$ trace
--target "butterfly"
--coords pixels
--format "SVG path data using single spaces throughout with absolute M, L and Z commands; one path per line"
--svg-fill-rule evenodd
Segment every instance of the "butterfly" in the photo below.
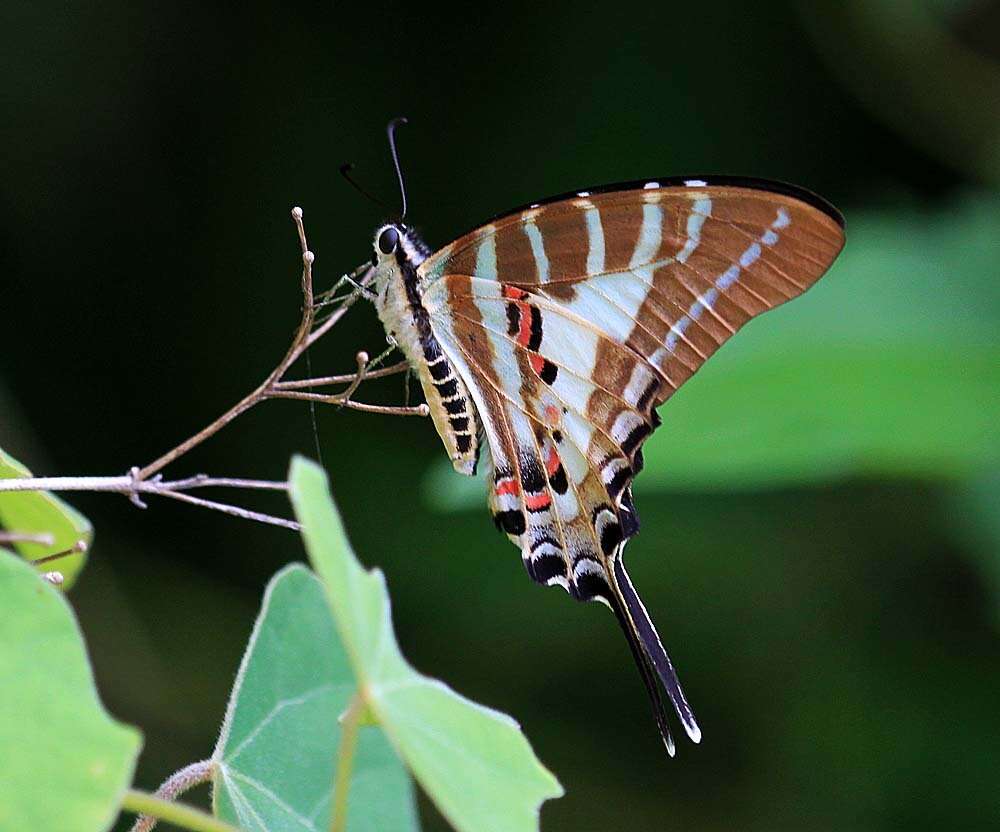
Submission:
M 646 180 L 575 191 L 502 214 L 434 252 L 402 221 L 385 223 L 375 232 L 371 298 L 390 339 L 402 350 L 419 380 L 434 424 L 457 473 L 473 475 L 481 462 L 487 469 L 489 507 L 497 527 L 518 547 L 529 576 L 540 584 L 561 587 L 578 600 L 602 602 L 612 610 L 625 635 L 651 702 L 658 729 L 671 757 L 676 750 L 658 680 L 690 740 L 699 742 L 702 734 L 660 637 L 624 566 L 623 549 L 640 528 L 631 485 L 643 466 L 642 445 L 661 423 L 657 410 L 723 343 L 751 318 L 801 294 L 828 270 L 845 242 L 843 218 L 831 205 L 805 190 L 779 183 L 734 178 L 690 177 Z

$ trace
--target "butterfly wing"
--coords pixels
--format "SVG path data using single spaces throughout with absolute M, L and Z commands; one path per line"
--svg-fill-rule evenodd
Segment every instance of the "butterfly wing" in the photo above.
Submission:
M 561 585 L 577 598 L 607 602 L 620 621 L 650 694 L 668 750 L 673 748 L 653 676 L 659 676 L 689 736 L 697 742 L 701 735 L 661 641 L 625 571 L 621 556 L 625 541 L 639 529 L 630 484 L 642 466 L 641 445 L 659 424 L 655 410 L 736 330 L 754 316 L 800 294 L 820 277 L 843 247 L 843 228 L 835 212 L 813 196 L 781 186 L 687 179 L 682 183 L 657 182 L 579 193 L 519 210 L 490 222 L 428 258 L 420 268 L 432 330 L 468 386 L 479 411 L 493 459 L 490 504 L 498 523 L 520 548 L 530 575 L 542 583 Z
M 455 275 L 432 285 L 424 295 L 437 338 L 458 373 L 465 378 L 482 423 L 491 458 L 488 464 L 489 502 L 496 523 L 520 549 L 528 574 L 539 583 L 561 586 L 579 600 L 597 600 L 611 607 L 624 630 L 654 707 L 654 714 L 669 753 L 675 748 L 655 679 L 659 675 L 691 738 L 699 738 L 700 732 L 659 639 L 623 569 L 614 571 L 625 539 L 639 528 L 628 486 L 638 445 L 629 442 L 635 425 L 655 426 L 656 416 L 649 403 L 642 405 L 614 397 L 580 374 L 580 358 L 574 351 L 583 333 L 599 340 L 629 372 L 638 372 L 645 361 L 585 322 L 516 287 Z M 544 357 L 522 345 L 531 326 L 521 320 L 544 326 L 549 336 Z M 654 370 L 649 370 L 645 380 L 654 381 Z M 561 327 L 565 340 L 555 335 Z
M 430 282 L 451 273 L 513 284 L 554 299 L 646 358 L 665 378 L 655 402 L 663 401 L 747 320 L 800 294 L 824 273 L 844 245 L 843 223 L 836 211 L 814 195 L 785 185 L 737 180 L 687 179 L 681 184 L 649 182 L 599 191 L 584 191 L 512 212 L 465 235 L 427 259 L 420 269 Z M 595 356 L 598 372 L 604 355 Z

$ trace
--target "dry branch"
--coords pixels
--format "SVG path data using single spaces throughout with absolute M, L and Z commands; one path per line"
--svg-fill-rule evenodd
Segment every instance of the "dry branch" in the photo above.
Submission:
M 250 520 L 295 529 L 300 528 L 294 521 L 195 496 L 187 492 L 197 488 L 216 487 L 287 490 L 286 482 L 211 477 L 203 474 L 172 481 L 162 479 L 163 469 L 217 433 L 249 409 L 268 399 L 294 399 L 333 405 L 379 414 L 411 416 L 428 416 L 427 405 L 399 407 L 377 405 L 356 401 L 352 398 L 363 381 L 405 372 L 408 368 L 405 361 L 380 369 L 371 368 L 367 352 L 356 354 L 356 370 L 352 373 L 315 378 L 286 380 L 285 375 L 305 352 L 336 325 L 364 292 L 373 275 L 373 268 L 368 263 L 357 268 L 321 297 L 332 296 L 343 282 L 353 285 L 355 290 L 338 301 L 331 312 L 321 321 L 317 321 L 313 277 L 314 254 L 308 247 L 301 208 L 296 207 L 291 211 L 300 243 L 303 266 L 301 280 L 303 298 L 302 315 L 294 336 L 283 357 L 260 385 L 206 427 L 143 467 L 133 467 L 126 475 L 98 477 L 45 477 L 0 479 L 0 491 L 86 491 L 113 492 L 125 495 L 138 507 L 146 508 L 143 496 L 153 495 L 171 498 Z M 316 388 L 343 385 L 344 389 L 331 393 L 309 392 Z M 13 540 L 9 532 L 0 541 Z M 329 306 L 328 299 L 320 303 Z

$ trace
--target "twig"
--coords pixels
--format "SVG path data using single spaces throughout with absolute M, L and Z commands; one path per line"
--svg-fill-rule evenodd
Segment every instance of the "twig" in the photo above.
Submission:
M 349 384 L 356 378 L 357 373 L 298 380 L 287 380 L 274 383 L 274 390 L 292 390 L 340 384 Z M 365 378 L 370 379 L 385 377 L 407 371 L 409 367 L 408 362 L 403 361 L 391 366 L 379 369 L 366 369 Z
M 48 555 L 31 561 L 32 564 L 36 566 L 49 563 L 76 554 L 80 554 L 86 552 L 88 547 L 86 541 L 82 539 L 77 541 L 74 545 L 65 550 Z
M 148 480 L 138 479 L 130 473 L 122 476 L 42 477 L 18 479 L 0 479 L 0 492 L 11 491 L 34 491 L 38 490 L 57 491 L 115 492 L 130 495 L 134 493 L 161 494 L 168 491 L 183 491 L 208 487 L 230 487 L 244 489 L 287 490 L 287 483 L 281 481 L 229 478 L 217 478 L 202 474 L 175 481 L 167 481 L 156 477 Z
M 246 489 L 287 491 L 287 483 L 249 479 L 227 478 L 214 478 L 203 474 L 176 481 L 164 481 L 158 475 L 148 480 L 138 479 L 134 471 L 123 476 L 115 477 L 47 477 L 16 479 L 0 479 L 0 491 L 79 491 L 119 493 L 129 497 L 132 502 L 143 509 L 146 505 L 139 494 L 168 497 L 215 510 L 241 518 L 297 530 L 300 526 L 293 521 L 219 502 L 202 499 L 186 493 L 190 490 L 209 487 L 228 487 Z
M 412 407 L 395 406 L 382 406 L 345 399 L 343 394 L 330 395 L 291 390 L 280 390 L 272 394 L 271 398 L 285 398 L 316 402 L 336 405 L 365 412 L 404 416 L 416 416 L 425 417 L 429 415 L 429 407 L 423 403 Z
M 351 397 L 366 377 L 366 372 L 368 368 L 369 358 L 367 352 L 362 351 L 357 353 L 356 357 L 357 369 L 355 376 L 346 389 L 340 394 L 343 398 L 345 405 L 349 402 Z
M 312 328 L 314 312 L 312 267 L 316 256 L 309 250 L 302 220 L 303 213 L 300 207 L 292 208 L 292 215 L 299 236 L 303 265 L 302 277 L 303 307 L 302 316 L 294 337 L 284 357 L 259 386 L 235 405 L 203 429 L 138 471 L 137 478 L 144 480 L 156 474 L 172 462 L 212 436 L 240 415 L 264 399 L 274 383 L 281 380 L 284 374 L 301 354 L 303 342 L 308 338 Z M 349 297 L 338 311 L 344 313 L 353 301 Z
M 226 513 L 238 517 L 295 529 L 300 527 L 293 521 L 186 494 L 192 489 L 216 486 L 249 489 L 287 490 L 287 483 L 230 478 L 215 478 L 201 475 L 171 482 L 162 481 L 160 471 L 214 435 L 249 409 L 267 399 L 295 399 L 334 405 L 372 413 L 407 416 L 427 416 L 430 410 L 424 405 L 413 407 L 382 406 L 353 401 L 351 397 L 364 380 L 392 375 L 409 369 L 404 361 L 383 369 L 369 369 L 368 353 L 360 352 L 356 355 L 357 367 L 354 373 L 316 378 L 285 380 L 285 375 L 294 363 L 339 321 L 364 292 L 373 275 L 373 267 L 366 263 L 341 279 L 355 287 L 322 322 L 317 323 L 313 278 L 314 253 L 309 249 L 300 207 L 291 211 L 300 244 L 303 265 L 301 280 L 303 299 L 302 316 L 292 340 L 283 357 L 260 385 L 207 426 L 145 466 L 132 468 L 127 475 L 120 477 L 40 477 L 16 479 L 0 479 L 0 492 L 29 490 L 117 492 L 126 495 L 138 507 L 147 507 L 140 495 L 164 496 Z M 309 389 L 340 384 L 347 385 L 342 392 L 329 394 L 303 392 Z
M 301 525 L 295 521 L 214 501 L 206 500 L 184 492 L 172 491 L 162 492 L 163 496 L 221 512 L 231 516 L 286 528 L 297 531 L 301 529 Z
M 200 761 L 187 766 L 174 773 L 156 790 L 153 797 L 167 801 L 174 801 L 181 795 L 195 786 L 209 782 L 213 775 L 215 767 L 214 761 L 209 759 Z M 141 814 L 129 832 L 150 832 L 156 825 L 158 818 L 147 814 Z

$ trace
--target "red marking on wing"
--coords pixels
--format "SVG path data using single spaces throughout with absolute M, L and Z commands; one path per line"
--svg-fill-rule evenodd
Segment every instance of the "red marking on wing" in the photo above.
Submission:
M 559 410 L 556 406 L 550 404 L 545 406 L 544 414 L 548 424 L 554 426 L 558 426 L 561 421 L 561 414 Z
M 541 375 L 543 369 L 545 364 L 545 360 L 542 356 L 535 353 L 529 353 L 529 360 L 532 367 L 536 374 Z
M 526 303 L 518 302 L 520 326 L 517 338 L 518 343 L 523 346 L 527 347 L 531 338 L 531 307 Z
M 505 285 L 503 288 L 503 294 L 505 298 L 516 300 L 521 300 L 527 297 L 527 292 L 515 286 Z
M 550 446 L 548 452 L 545 465 L 546 465 L 546 471 L 550 477 L 554 475 L 561 465 L 561 460 L 554 446 Z
M 514 478 L 506 478 L 499 481 L 495 488 L 495 492 L 498 496 L 509 495 L 517 495 L 520 491 L 519 482 Z
M 551 504 L 551 499 L 548 493 L 544 492 L 539 494 L 529 494 L 525 496 L 525 507 L 531 510 L 538 510 L 546 508 Z

